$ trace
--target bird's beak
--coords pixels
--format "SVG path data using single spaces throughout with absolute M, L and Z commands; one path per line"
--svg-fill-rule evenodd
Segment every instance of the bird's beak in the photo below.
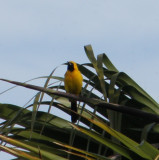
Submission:
M 69 61 L 68 60 L 67 62 L 63 64 L 67 65 L 69 64 Z

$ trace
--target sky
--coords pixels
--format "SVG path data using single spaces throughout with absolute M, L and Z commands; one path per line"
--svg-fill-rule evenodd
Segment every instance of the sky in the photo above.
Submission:
M 95 56 L 102 53 L 106 53 L 114 65 L 121 71 L 125 72 L 131 77 L 158 102 L 159 100 L 158 94 L 159 70 L 158 72 L 159 64 L 159 15 L 159 1 L 155 0 L 101 0 L 45 0 L 7 0 L 3 1 L 1 0 L 0 5 L 0 78 L 3 78 L 22 82 L 37 77 L 49 75 L 54 68 L 59 66 L 59 70 L 57 70 L 54 75 L 61 76 L 65 73 L 66 66 L 60 66 L 60 65 L 67 61 L 72 60 L 79 63 L 84 63 L 89 62 L 84 51 L 84 46 L 90 44 L 91 44 L 94 50 Z M 24 105 L 36 92 L 18 87 L 15 89 L 0 95 L 0 103 L 10 103 L 18 105 Z M 13 86 L 4 82 L 0 82 L 0 93 L 11 86 Z M 8 155 L 0 152 L 0 156 L 5 160 L 11 159 Z M 43 82 L 35 81 L 30 83 L 43 86 Z

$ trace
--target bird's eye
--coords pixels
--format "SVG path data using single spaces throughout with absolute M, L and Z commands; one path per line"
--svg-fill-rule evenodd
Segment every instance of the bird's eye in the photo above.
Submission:
M 73 66 L 73 63 L 69 62 L 69 65 L 72 66 Z

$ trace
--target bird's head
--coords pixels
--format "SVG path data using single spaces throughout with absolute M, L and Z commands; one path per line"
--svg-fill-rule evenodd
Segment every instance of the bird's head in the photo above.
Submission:
M 78 69 L 78 68 L 76 63 L 72 61 L 68 61 L 67 64 L 68 65 L 67 70 L 71 71 L 71 72 L 77 69 Z

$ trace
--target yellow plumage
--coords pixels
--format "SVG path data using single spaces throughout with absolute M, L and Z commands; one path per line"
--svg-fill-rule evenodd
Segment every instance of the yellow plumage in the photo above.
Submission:
M 72 61 L 69 61 L 68 63 L 68 67 L 66 72 L 65 75 L 64 84 L 65 82 L 65 89 L 67 93 L 76 94 L 74 95 L 79 95 L 81 91 L 82 87 L 82 83 L 83 79 L 81 72 L 78 69 L 78 67 L 76 63 Z M 76 101 L 72 100 L 70 100 L 71 102 L 71 109 L 76 112 L 77 112 L 77 105 Z M 77 121 L 78 117 L 76 114 L 72 113 L 71 116 L 72 118 L 71 119 L 74 124 Z

